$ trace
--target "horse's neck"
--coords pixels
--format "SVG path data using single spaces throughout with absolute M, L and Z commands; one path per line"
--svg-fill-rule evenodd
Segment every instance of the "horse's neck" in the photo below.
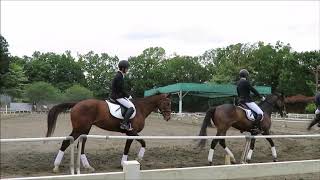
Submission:
M 263 112 L 269 115 L 270 116 L 272 112 L 273 108 L 273 105 L 269 104 L 266 102 L 265 102 L 260 105 L 260 106 Z
M 142 99 L 137 101 L 136 105 L 137 110 L 141 112 L 143 117 L 145 118 L 151 114 L 151 112 L 155 110 L 155 109 L 158 105 L 159 97 L 157 96 L 153 96 L 149 97 L 143 98 Z

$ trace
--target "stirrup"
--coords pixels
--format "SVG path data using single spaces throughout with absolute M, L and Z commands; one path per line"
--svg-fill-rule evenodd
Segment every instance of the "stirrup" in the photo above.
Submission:
M 129 124 L 122 124 L 120 125 L 120 129 L 127 130 L 128 131 L 132 131 L 133 129 L 131 126 L 130 122 Z

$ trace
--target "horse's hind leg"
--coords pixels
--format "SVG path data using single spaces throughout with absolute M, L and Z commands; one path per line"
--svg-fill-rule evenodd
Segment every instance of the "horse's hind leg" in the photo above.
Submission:
M 94 172 L 95 170 L 89 163 L 89 162 L 85 154 L 84 149 L 85 151 L 85 146 L 87 139 L 88 138 L 83 138 L 82 143 L 81 152 L 80 159 L 82 164 L 84 168 L 88 169 L 90 172 Z M 90 130 L 89 128 L 85 134 L 88 134 Z
M 251 139 L 250 148 L 248 152 L 247 156 L 246 160 L 247 158 L 247 162 L 250 162 L 252 157 L 253 151 L 255 146 L 255 142 L 256 140 L 255 139 Z
M 70 143 L 70 141 L 68 140 L 64 140 L 62 143 L 61 147 L 55 159 L 54 163 L 54 167 L 53 172 L 59 172 L 59 167 L 63 158 L 65 150 L 69 147 Z M 72 136 L 74 139 L 75 141 L 80 135 L 80 133 L 78 133 L 73 130 L 69 136 Z
M 219 140 L 217 139 L 213 139 L 211 143 L 211 147 L 208 154 L 208 159 L 209 165 L 212 165 L 213 157 L 215 148 Z
M 232 165 L 233 164 L 237 163 L 236 162 L 235 158 L 233 154 L 230 149 L 226 146 L 225 139 L 221 139 L 220 138 L 219 143 L 225 150 L 226 152 L 230 157 Z M 223 134 L 221 135 L 224 136 L 227 134 L 225 133 Z
M 266 138 L 266 139 L 269 143 L 270 144 L 273 158 L 274 163 L 275 162 L 277 162 L 277 155 L 275 146 L 273 140 L 270 138 Z M 268 132 L 264 133 L 262 134 L 264 135 L 270 135 L 270 133 Z

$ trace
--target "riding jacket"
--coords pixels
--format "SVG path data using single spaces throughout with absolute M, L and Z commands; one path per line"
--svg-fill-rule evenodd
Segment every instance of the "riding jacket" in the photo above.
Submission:
M 262 97 L 257 90 L 253 87 L 252 86 L 249 81 L 243 78 L 241 78 L 237 83 L 237 93 L 239 98 L 239 102 L 244 103 L 254 102 L 250 96 L 250 92 L 252 92 L 257 96 L 261 98 Z
M 318 109 L 319 107 L 320 109 L 320 92 L 318 92 L 315 97 L 315 103 Z
M 111 90 L 112 90 L 111 94 L 111 98 L 115 100 L 121 98 L 127 97 L 127 98 L 129 97 L 128 93 L 124 90 L 124 78 L 123 74 L 119 71 L 118 71 L 115 76 L 113 80 L 112 81 L 112 85 Z

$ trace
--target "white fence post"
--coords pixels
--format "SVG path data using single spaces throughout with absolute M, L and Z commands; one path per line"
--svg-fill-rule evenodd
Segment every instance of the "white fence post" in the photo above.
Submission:
M 124 180 L 140 180 L 140 163 L 137 161 L 124 161 L 123 168 L 124 176 Z

